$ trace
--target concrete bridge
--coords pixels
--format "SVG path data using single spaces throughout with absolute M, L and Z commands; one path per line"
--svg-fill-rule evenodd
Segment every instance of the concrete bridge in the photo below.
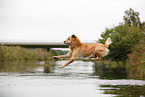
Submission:
M 19 46 L 27 48 L 67 48 L 69 47 L 62 42 L 0 42 L 0 45 L 7 46 Z
M 63 43 L 63 40 L 62 42 L 58 41 L 0 41 L 0 46 L 20 46 L 26 48 L 47 48 L 45 49 L 49 50 L 49 48 L 68 48 L 68 46 L 67 45 Z M 84 42 L 82 43 L 87 43 L 88 44 L 93 42 L 90 42 L 86 41 L 88 42 Z

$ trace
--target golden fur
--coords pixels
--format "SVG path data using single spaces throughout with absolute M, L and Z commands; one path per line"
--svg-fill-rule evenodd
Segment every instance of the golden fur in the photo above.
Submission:
M 74 35 L 70 36 L 63 42 L 69 46 L 70 50 L 66 55 L 54 56 L 54 58 L 69 58 L 71 59 L 62 66 L 60 66 L 58 67 L 63 68 L 74 61 L 74 60 L 78 58 L 78 57 L 89 58 L 92 60 L 101 60 L 101 57 L 104 57 L 109 52 L 108 47 L 111 42 L 110 36 L 109 38 L 108 38 L 105 44 L 105 45 L 101 43 L 95 43 L 87 44 L 81 43 L 81 41 Z M 97 58 L 91 58 L 89 57 L 94 57 L 97 56 Z

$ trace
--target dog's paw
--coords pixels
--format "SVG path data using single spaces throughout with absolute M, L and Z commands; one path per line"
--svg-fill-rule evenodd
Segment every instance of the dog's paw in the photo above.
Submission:
M 59 68 L 64 68 L 64 66 L 59 66 Z
M 59 56 L 53 56 L 54 59 L 59 59 Z
M 101 58 L 89 58 L 92 60 L 101 60 Z

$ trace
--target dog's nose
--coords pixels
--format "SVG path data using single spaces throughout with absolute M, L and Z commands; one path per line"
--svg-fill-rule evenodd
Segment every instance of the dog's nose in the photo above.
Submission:
M 64 42 L 65 44 L 65 41 Z

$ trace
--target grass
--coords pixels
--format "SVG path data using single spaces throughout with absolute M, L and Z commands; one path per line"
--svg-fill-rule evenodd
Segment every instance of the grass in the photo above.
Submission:
M 53 59 L 53 55 L 58 54 L 54 52 L 56 51 L 47 52 L 46 50 L 39 49 L 41 48 L 33 49 L 28 49 L 17 46 L 0 46 L 0 60 L 4 60 L 2 61 L 7 60 L 49 60 Z

